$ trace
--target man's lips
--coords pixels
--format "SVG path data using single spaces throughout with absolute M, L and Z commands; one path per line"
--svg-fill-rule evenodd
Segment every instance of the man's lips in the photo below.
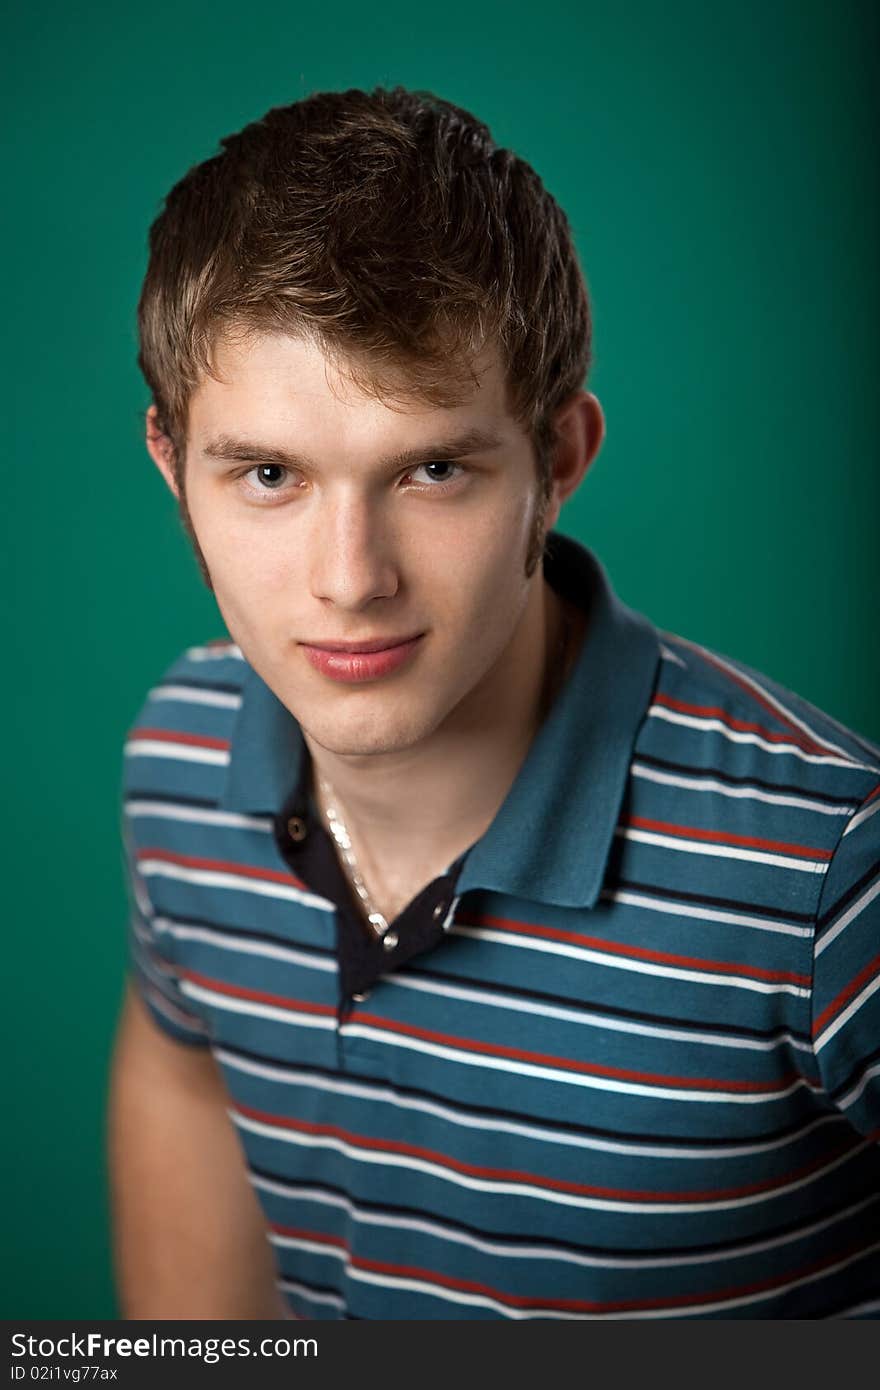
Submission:
M 315 669 L 325 676 L 339 682 L 351 684 L 373 681 L 389 675 L 407 663 L 417 650 L 424 634 L 420 633 L 410 637 L 387 637 L 371 639 L 361 639 L 356 642 L 323 641 L 319 643 L 300 642 L 305 657 Z
M 392 648 L 413 641 L 422 634 L 418 633 L 410 636 L 394 637 L 389 636 L 351 641 L 304 641 L 299 644 L 313 649 L 331 652 L 360 653 L 371 653 Z

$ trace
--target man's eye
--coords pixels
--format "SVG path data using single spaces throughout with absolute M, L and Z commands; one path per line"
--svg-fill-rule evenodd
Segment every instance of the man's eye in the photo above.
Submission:
M 418 474 L 423 474 L 431 484 L 440 484 L 451 482 L 462 470 L 462 465 L 446 460 L 438 460 L 425 463 L 413 470 L 412 477 L 418 479 Z
M 253 476 L 259 488 L 266 490 L 278 490 L 290 470 L 281 465 L 272 463 L 256 465 L 247 476 Z

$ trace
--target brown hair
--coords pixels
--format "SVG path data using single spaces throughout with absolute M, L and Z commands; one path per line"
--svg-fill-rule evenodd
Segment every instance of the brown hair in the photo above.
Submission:
M 212 374 L 211 350 L 222 333 L 242 328 L 309 336 L 340 363 L 358 386 L 385 399 L 405 392 L 434 404 L 453 404 L 477 384 L 472 362 L 484 346 L 498 344 L 506 371 L 511 412 L 532 438 L 545 494 L 553 441 L 551 415 L 582 383 L 590 367 L 591 322 L 588 298 L 566 216 L 526 161 L 494 144 L 488 127 L 468 112 L 431 94 L 398 88 L 320 93 L 278 108 L 221 141 L 221 152 L 194 167 L 173 187 L 149 233 L 149 261 L 138 308 L 139 364 L 152 393 L 160 429 L 171 441 L 177 480 L 183 494 L 187 409 L 202 372 Z

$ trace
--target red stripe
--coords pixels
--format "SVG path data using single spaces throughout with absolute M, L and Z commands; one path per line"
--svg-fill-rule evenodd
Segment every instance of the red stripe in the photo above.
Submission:
M 866 796 L 862 805 L 866 805 L 871 801 L 880 793 L 880 783 Z
M 139 727 L 131 730 L 128 736 L 128 740 L 142 739 L 223 750 L 228 751 L 231 745 L 229 740 L 157 728 Z
M 237 876 L 305 888 L 304 882 L 290 873 L 249 865 L 185 855 L 158 848 L 145 848 L 138 851 L 137 856 L 138 862 L 148 859 L 156 859 L 186 867 L 229 873 Z
M 493 1181 L 525 1184 L 540 1189 L 602 1199 L 648 1203 L 657 1202 L 678 1203 L 723 1201 L 772 1190 L 807 1176 L 838 1157 L 843 1150 L 838 1150 L 780 1178 L 717 1190 L 682 1192 L 656 1192 L 600 1187 L 514 1170 L 493 1168 L 467 1163 L 442 1153 L 401 1141 L 363 1136 L 329 1124 L 319 1124 L 261 1111 L 237 1102 L 233 1108 L 238 1114 L 279 1129 L 337 1139 L 364 1150 L 419 1159 L 465 1175 Z
M 297 1239 L 321 1242 L 346 1252 L 351 1267 L 399 1278 L 413 1279 L 429 1285 L 482 1295 L 510 1307 L 592 1313 L 638 1311 L 668 1307 L 687 1308 L 733 1299 L 782 1287 L 836 1264 L 855 1254 L 867 1254 L 863 1246 L 852 1246 L 788 1272 L 748 1283 L 692 1295 L 622 1300 L 553 1299 L 508 1293 L 474 1280 L 462 1279 L 434 1270 L 372 1259 L 353 1254 L 350 1247 L 344 1240 L 297 1228 L 287 1228 L 270 1223 L 270 1231 Z
M 350 1248 L 343 1238 L 324 1233 L 303 1228 L 285 1226 L 277 1223 L 269 1222 L 267 1228 L 278 1235 L 301 1240 L 306 1240 L 340 1249 L 350 1254 Z
M 767 1094 L 784 1089 L 799 1077 L 793 1070 L 775 1082 L 754 1082 L 664 1075 L 580 1061 L 499 1044 L 493 1044 L 422 1028 L 355 1009 L 350 1016 L 350 1021 L 369 1025 L 387 1031 L 448 1046 L 480 1055 L 511 1059 L 583 1074 L 637 1082 L 650 1085 L 675 1087 L 706 1092 L 729 1092 L 749 1094 Z
M 571 944 L 609 954 L 655 963 L 668 964 L 691 969 L 758 979 L 770 982 L 791 983 L 805 987 L 810 985 L 810 976 L 793 972 L 773 971 L 755 966 L 696 958 L 618 943 L 557 928 L 530 923 L 524 923 L 484 914 L 475 914 L 468 918 L 457 913 L 456 925 L 499 927 L 517 934 L 530 935 Z
M 735 731 L 755 733 L 770 742 L 792 744 L 807 752 L 824 754 L 828 754 L 830 750 L 819 744 L 815 743 L 802 735 L 776 732 L 756 723 L 737 719 L 720 707 L 697 705 L 675 699 L 658 692 L 654 698 L 654 704 L 670 708 L 680 712 L 718 720 Z
M 423 1160 L 462 1174 L 500 1182 L 514 1182 L 554 1191 L 560 1191 L 578 1195 L 614 1195 L 611 1189 L 592 1188 L 585 1185 L 524 1172 L 471 1164 L 420 1146 L 384 1138 L 374 1138 L 354 1133 L 336 1125 L 314 1123 L 261 1111 L 238 1102 L 234 1108 L 237 1113 L 277 1128 L 323 1137 L 334 1138 L 366 1151 L 393 1154 Z
M 833 851 L 818 848 L 719 831 L 679 825 L 637 816 L 632 816 L 622 824 L 692 840 L 755 848 L 813 859 L 830 860 Z
M 335 1016 L 336 1010 L 334 1006 L 288 998 L 214 979 L 188 969 L 181 968 L 178 973 L 180 977 L 222 994 L 238 998 L 269 1004 L 289 1011 L 324 1016 Z
M 422 1160 L 461 1174 L 501 1182 L 515 1182 L 536 1187 L 581 1195 L 596 1193 L 612 1196 L 611 1189 L 591 1188 L 585 1185 L 519 1171 L 471 1164 L 420 1146 L 384 1138 L 375 1138 L 354 1133 L 335 1125 L 314 1123 L 267 1113 L 239 1103 L 234 1107 L 238 1113 L 275 1127 L 323 1137 L 334 1138 L 366 1151 L 393 1154 Z
M 352 1265 L 376 1272 L 432 1281 L 441 1286 L 488 1295 L 510 1306 L 576 1312 L 623 1312 L 673 1307 L 684 1308 L 712 1303 L 772 1289 L 836 1263 L 847 1255 L 863 1251 L 863 1247 L 857 1246 L 786 1274 L 706 1293 L 640 1300 L 601 1301 L 577 1299 L 554 1300 L 501 1293 L 475 1281 L 463 1280 L 410 1266 L 396 1266 L 389 1263 L 352 1257 Z
M 878 955 L 857 974 L 847 985 L 826 1007 L 816 1019 L 813 1028 L 813 1037 L 816 1038 L 826 1024 L 841 1008 L 848 1001 L 880 970 L 880 955 Z
M 706 661 L 740 688 L 763 709 L 773 717 L 789 727 L 793 732 L 795 739 L 806 740 L 807 745 L 814 751 L 833 755 L 834 750 L 811 739 L 808 735 L 804 735 L 788 714 L 768 696 L 764 694 L 754 682 L 719 661 L 704 648 L 696 648 Z

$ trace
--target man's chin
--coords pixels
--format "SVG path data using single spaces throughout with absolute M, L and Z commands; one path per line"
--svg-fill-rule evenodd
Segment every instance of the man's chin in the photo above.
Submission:
M 430 727 L 415 727 L 410 721 L 382 722 L 368 725 L 357 722 L 348 727 L 344 721 L 331 722 L 319 719 L 309 722 L 301 719 L 300 726 L 308 740 L 331 755 L 349 758 L 368 758 L 404 752 L 412 748 L 424 739 L 430 731 Z

